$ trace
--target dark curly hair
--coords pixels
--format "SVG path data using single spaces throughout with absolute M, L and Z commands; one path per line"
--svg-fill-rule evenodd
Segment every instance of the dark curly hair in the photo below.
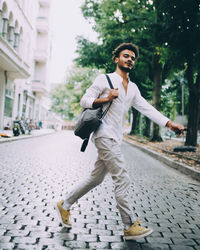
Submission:
M 120 52 L 127 49 L 133 51 L 135 53 L 136 59 L 139 57 L 139 50 L 137 46 L 135 44 L 131 43 L 124 43 L 120 44 L 117 48 L 116 47 L 112 53 L 113 57 L 112 55 L 112 59 L 115 60 L 116 57 L 119 57 Z

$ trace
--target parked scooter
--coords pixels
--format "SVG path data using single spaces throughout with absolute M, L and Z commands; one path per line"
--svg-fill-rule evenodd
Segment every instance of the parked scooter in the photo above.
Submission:
M 20 134 L 20 128 L 19 121 L 18 120 L 14 120 L 13 123 L 13 135 L 15 136 L 19 136 Z
M 25 127 L 23 123 L 23 121 L 17 119 L 13 121 L 13 132 L 14 136 L 18 136 L 21 134 L 19 133 L 25 134 Z

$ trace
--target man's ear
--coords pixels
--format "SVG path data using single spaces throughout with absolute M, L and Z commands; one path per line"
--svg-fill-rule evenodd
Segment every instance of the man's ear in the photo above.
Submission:
M 114 62 L 117 64 L 119 60 L 119 57 L 115 57 Z

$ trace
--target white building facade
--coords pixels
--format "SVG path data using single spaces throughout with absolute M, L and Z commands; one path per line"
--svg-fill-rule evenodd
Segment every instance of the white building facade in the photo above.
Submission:
M 50 0 L 0 0 L 0 130 L 12 127 L 13 120 L 17 117 L 27 119 L 33 119 L 35 122 L 44 121 L 48 115 L 49 103 L 48 99 L 49 81 L 49 66 L 51 50 L 50 14 Z

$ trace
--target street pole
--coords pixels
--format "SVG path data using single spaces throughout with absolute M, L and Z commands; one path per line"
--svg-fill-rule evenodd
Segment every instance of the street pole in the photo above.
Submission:
M 182 76 L 180 80 L 181 90 L 182 94 L 181 92 L 182 96 L 181 94 L 182 98 L 181 96 L 182 101 L 181 99 L 182 107 L 182 124 L 184 121 L 184 77 Z
M 184 84 L 182 84 L 182 116 L 184 116 Z

